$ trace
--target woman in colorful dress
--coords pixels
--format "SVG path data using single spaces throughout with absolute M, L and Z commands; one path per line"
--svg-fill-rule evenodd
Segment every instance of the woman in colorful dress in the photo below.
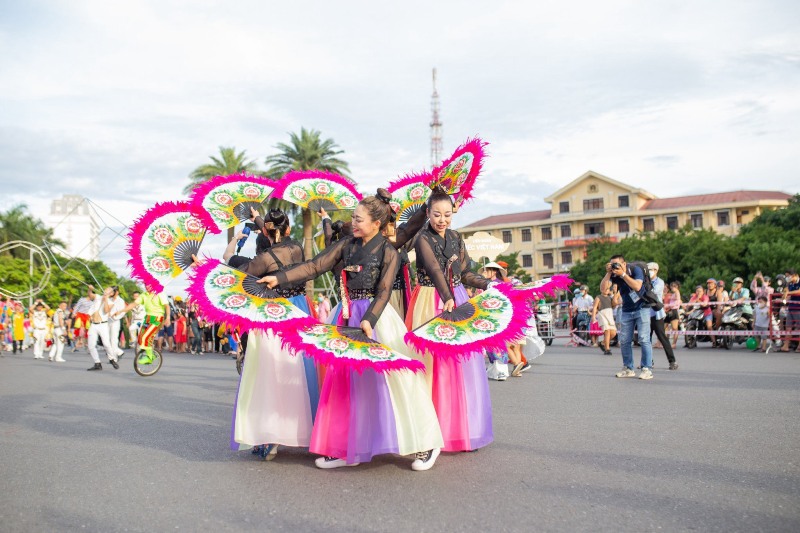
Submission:
M 430 469 L 438 456 L 443 440 L 423 374 L 403 370 L 380 373 L 369 368 L 361 372 L 345 367 L 343 363 L 331 365 L 326 372 L 309 450 L 322 456 L 314 463 L 320 468 L 333 468 L 356 465 L 380 454 L 416 455 L 411 468 L 417 471 Z M 389 193 L 379 188 L 378 195 L 365 198 L 359 203 L 352 218 L 353 235 L 339 240 L 311 260 L 273 276 L 267 276 L 260 280 L 271 287 L 305 282 L 333 269 L 337 264 L 342 263 L 342 285 L 346 288 L 347 298 L 342 305 L 339 322 L 352 327 L 360 327 L 365 334 L 398 352 L 409 355 L 403 338 L 406 331 L 402 319 L 388 303 L 400 260 L 397 252 L 382 234 L 390 218 Z
M 444 310 L 449 311 L 468 300 L 464 284 L 484 290 L 489 286 L 489 280 L 469 270 L 470 259 L 461 236 L 455 231 L 449 229 L 454 208 L 451 196 L 437 190 L 428 200 L 428 225 L 420 232 L 415 246 L 418 283 L 412 295 L 406 323 L 409 329 L 415 329 L 437 316 Z M 470 451 L 488 445 L 493 439 L 491 403 L 482 352 L 463 353 L 460 358 L 434 357 L 429 353 L 424 354 L 426 374 L 444 438 L 444 451 Z
M 240 445 L 253 448 L 253 453 L 269 461 L 276 456 L 278 446 L 309 447 L 319 397 L 316 368 L 313 361 L 301 354 L 293 355 L 281 346 L 281 339 L 272 332 L 254 331 L 249 334 L 247 351 L 235 405 L 231 444 L 234 449 L 240 449 Z M 277 274 L 303 260 L 303 250 L 300 244 L 289 237 L 290 229 L 288 218 L 282 210 L 272 209 L 265 225 L 271 244 L 266 250 L 249 261 L 242 270 L 258 277 Z M 303 283 L 288 284 L 277 290 L 280 295 L 287 298 L 297 307 L 306 313 L 310 312 Z

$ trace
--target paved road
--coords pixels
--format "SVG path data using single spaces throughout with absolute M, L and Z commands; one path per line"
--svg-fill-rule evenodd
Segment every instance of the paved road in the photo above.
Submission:
M 65 365 L 32 360 L 31 354 L 0 357 L 0 531 L 507 531 L 800 531 L 800 355 L 753 354 L 741 348 L 729 352 L 708 350 L 678 351 L 680 371 L 666 372 L 664 353 L 657 353 L 654 381 L 612 378 L 620 363 L 619 355 L 604 357 L 596 349 L 553 346 L 523 377 L 490 383 L 495 413 L 495 443 L 473 454 L 444 454 L 430 472 L 413 473 L 409 459 L 387 456 L 355 468 L 320 472 L 306 450 L 281 450 L 276 460 L 264 463 L 226 448 L 237 378 L 232 360 L 221 356 L 168 355 L 160 373 L 151 379 L 135 376 L 128 355 L 119 371 L 86 372 L 90 360 L 86 354 L 69 354 Z

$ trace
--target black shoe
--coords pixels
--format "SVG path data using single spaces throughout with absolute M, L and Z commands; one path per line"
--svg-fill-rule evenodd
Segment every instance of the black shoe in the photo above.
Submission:
M 119 365 L 117 361 L 112 359 L 108 361 L 110 362 L 110 363 L 115 369 L 119 369 Z
M 89 371 L 98 370 L 102 370 L 102 364 L 100 363 L 95 363 L 94 366 L 87 369 Z
M 676 370 L 678 369 L 678 365 L 677 362 L 672 362 L 674 363 L 670 363 L 669 368 L 669 370 Z
M 608 356 L 613 354 L 612 353 L 610 350 L 605 350 L 604 349 L 603 354 Z
M 521 372 L 524 372 L 530 369 L 531 368 L 531 364 L 529 362 L 525 362 L 523 368 L 522 366 Z

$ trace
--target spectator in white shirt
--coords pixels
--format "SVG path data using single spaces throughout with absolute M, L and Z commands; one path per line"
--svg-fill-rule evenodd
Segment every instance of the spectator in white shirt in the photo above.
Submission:
M 124 312 L 126 305 L 125 301 L 119 296 L 119 288 L 115 286 L 110 288 L 112 291 L 109 300 L 110 307 L 109 312 L 109 330 L 111 345 L 111 352 L 119 358 L 125 354 L 119 347 L 121 320 L 124 316 Z

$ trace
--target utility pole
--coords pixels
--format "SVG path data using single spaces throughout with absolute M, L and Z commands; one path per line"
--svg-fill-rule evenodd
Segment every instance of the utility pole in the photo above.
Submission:
M 433 85 L 433 90 L 431 104 L 432 119 L 430 124 L 431 138 L 431 168 L 441 162 L 441 156 L 443 148 L 442 131 L 442 123 L 440 117 L 440 108 L 439 95 L 436 86 L 436 76 L 437 78 L 436 68 L 434 68 L 432 73 Z

